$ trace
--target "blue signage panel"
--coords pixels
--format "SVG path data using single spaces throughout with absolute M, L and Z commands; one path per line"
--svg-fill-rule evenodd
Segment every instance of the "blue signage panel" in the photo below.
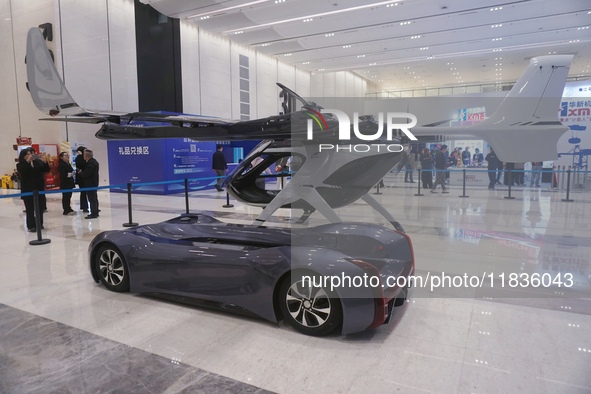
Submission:
M 162 141 L 156 140 L 118 140 L 114 141 L 108 141 L 107 146 L 109 165 L 109 175 L 111 185 L 120 184 L 148 182 L 154 182 L 163 180 L 164 172 L 164 166 L 162 165 L 163 147 Z M 163 189 L 162 186 L 141 186 L 137 192 L 154 193 L 162 193 Z M 114 191 L 126 191 L 125 187 L 120 189 L 110 189 Z
M 197 142 L 190 139 L 182 139 L 170 139 L 164 140 L 166 148 L 166 163 L 164 163 L 166 170 L 166 180 L 179 180 L 195 178 L 209 178 L 217 176 L 211 169 L 212 163 L 212 156 L 216 149 L 216 142 Z M 216 182 L 215 178 L 204 181 L 189 181 L 189 190 L 197 190 L 213 186 Z M 175 193 L 184 191 L 184 183 L 166 185 L 169 193 Z
M 174 138 L 176 139 L 152 140 L 123 140 L 108 141 L 107 146 L 108 151 L 110 184 L 118 184 L 156 182 L 179 180 L 179 183 L 134 186 L 134 192 L 150 194 L 167 194 L 184 192 L 184 179 L 212 177 L 216 176 L 211 169 L 211 160 L 216 144 L 212 142 L 198 142 L 188 139 Z M 196 190 L 211 187 L 216 183 L 215 179 L 203 181 L 189 181 L 189 190 Z M 111 191 L 125 192 L 126 188 L 122 187 Z

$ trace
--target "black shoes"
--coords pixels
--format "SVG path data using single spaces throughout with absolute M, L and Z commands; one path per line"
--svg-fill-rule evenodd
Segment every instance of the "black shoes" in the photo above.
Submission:
M 218 192 L 222 192 L 224 189 L 217 185 L 215 185 L 215 187 Z
M 98 215 L 89 215 L 85 216 L 85 219 L 91 219 L 98 218 Z
M 76 213 L 74 211 L 74 210 L 69 209 L 71 210 L 67 211 L 64 211 L 63 214 L 64 216 Z

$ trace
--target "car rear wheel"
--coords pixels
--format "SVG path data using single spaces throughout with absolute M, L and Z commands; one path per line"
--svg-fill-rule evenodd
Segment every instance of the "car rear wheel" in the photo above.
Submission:
M 307 335 L 316 336 L 321 336 L 329 334 L 342 324 L 342 309 L 340 301 L 335 293 L 326 288 L 313 286 L 309 281 L 302 281 L 302 275 L 292 274 L 283 281 L 279 293 L 279 303 L 282 314 L 286 322 L 298 331 Z
M 121 252 L 113 244 L 102 244 L 94 255 L 95 270 L 102 284 L 109 290 L 116 292 L 124 292 L 129 291 L 130 286 L 128 268 Z

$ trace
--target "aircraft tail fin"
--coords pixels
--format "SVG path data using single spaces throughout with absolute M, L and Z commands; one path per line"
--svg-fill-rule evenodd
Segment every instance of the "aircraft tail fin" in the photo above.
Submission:
M 500 160 L 507 162 L 521 162 L 547 160 L 555 160 L 557 156 L 557 142 L 567 129 L 558 119 L 560 104 L 570 65 L 573 59 L 573 55 L 552 55 L 532 58 L 527 68 L 497 109 L 490 117 L 472 127 L 471 133 L 485 140 L 492 146 Z
M 475 126 L 477 128 L 491 125 L 502 126 L 500 125 L 511 126 L 545 120 L 557 121 L 557 113 L 560 107 L 560 103 L 573 55 L 553 55 L 532 58 L 528 66 L 497 109 L 489 118 Z
M 66 88 L 64 83 L 58 73 L 53 60 L 46 45 L 45 40 L 40 29 L 35 27 L 30 29 L 27 36 L 26 63 L 28 86 L 32 99 L 39 110 L 51 116 L 62 115 L 79 115 L 85 112 L 74 100 Z

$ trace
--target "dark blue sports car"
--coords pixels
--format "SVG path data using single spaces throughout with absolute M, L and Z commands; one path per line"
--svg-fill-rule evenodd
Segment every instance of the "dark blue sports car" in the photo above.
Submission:
M 89 245 L 91 273 L 95 281 L 116 292 L 149 293 L 177 301 L 237 312 L 253 314 L 274 322 L 283 319 L 300 332 L 310 335 L 325 335 L 339 328 L 342 334 L 359 332 L 388 322 L 394 306 L 400 306 L 406 298 L 407 288 L 396 283 L 392 278 L 407 277 L 414 273 L 414 259 L 411 241 L 406 234 L 377 225 L 354 223 L 337 223 L 308 228 L 271 228 L 220 222 L 208 215 L 188 214 L 160 223 L 140 226 L 123 230 L 101 232 Z

